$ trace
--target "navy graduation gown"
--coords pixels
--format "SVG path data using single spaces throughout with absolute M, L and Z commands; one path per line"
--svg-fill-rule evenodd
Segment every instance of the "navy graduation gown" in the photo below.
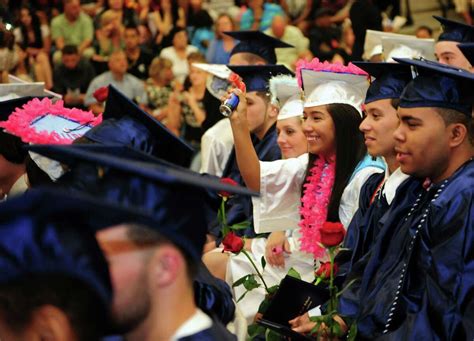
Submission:
M 447 180 L 439 184 L 434 185 L 427 191 L 423 189 L 421 182 L 413 179 L 408 181 L 396 197 L 391 208 L 382 219 L 383 226 L 376 242 L 368 255 L 362 259 L 366 261 L 365 271 L 355 290 L 350 290 L 340 301 L 341 313 L 347 312 L 357 319 L 359 339 L 394 339 L 413 340 L 417 339 L 442 340 L 464 340 L 473 336 L 474 266 L 474 163 L 468 162 Z M 406 202 L 413 203 L 407 208 Z M 346 304 L 352 300 L 353 305 Z
M 252 201 L 249 196 L 244 196 L 236 195 L 228 199 L 227 206 L 227 220 L 230 225 L 245 221 L 249 221 L 249 227 L 244 230 L 235 231 L 238 235 L 252 238 L 256 236 L 253 226 L 253 210 Z M 253 145 L 260 161 L 272 161 L 281 159 L 281 152 L 277 143 L 276 123 L 266 133 L 261 141 L 253 133 L 251 136 Z M 231 178 L 237 182 L 242 186 L 246 185 L 240 173 L 237 162 L 234 148 L 231 153 L 223 173 L 222 177 L 226 177 Z M 209 226 L 209 233 L 219 238 L 221 227 L 215 217 Z M 218 243 L 221 241 L 218 238 Z
M 359 207 L 352 220 L 347 230 L 343 245 L 344 250 L 339 253 L 336 257 L 336 262 L 339 266 L 337 284 L 344 280 L 346 275 L 350 272 L 352 266 L 361 256 L 367 252 L 373 237 L 367 238 L 367 234 L 372 234 L 371 232 L 373 225 L 376 225 L 381 216 L 385 213 L 388 208 L 388 204 L 383 196 L 374 197 L 381 184 L 385 177 L 385 172 L 372 174 L 364 184 L 360 191 L 359 202 Z
M 232 293 L 228 284 L 224 281 L 215 277 L 210 273 L 205 265 L 201 262 L 198 268 L 198 272 L 193 284 L 195 296 L 196 305 L 208 315 L 214 318 L 218 321 L 226 325 L 234 319 L 235 313 L 235 305 L 233 301 Z

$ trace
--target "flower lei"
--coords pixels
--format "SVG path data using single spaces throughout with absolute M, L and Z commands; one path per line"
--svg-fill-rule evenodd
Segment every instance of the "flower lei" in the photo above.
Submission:
M 312 253 L 316 259 L 324 255 L 325 249 L 320 242 L 321 238 L 320 234 L 320 230 L 326 221 L 329 202 L 335 177 L 335 162 L 331 160 L 327 161 L 322 156 L 315 160 L 314 165 L 310 170 L 310 174 L 307 178 L 307 182 L 304 186 L 304 194 L 301 200 L 302 204 L 300 208 L 300 214 L 302 218 L 299 223 L 301 236 L 300 241 L 300 250 L 308 253 Z

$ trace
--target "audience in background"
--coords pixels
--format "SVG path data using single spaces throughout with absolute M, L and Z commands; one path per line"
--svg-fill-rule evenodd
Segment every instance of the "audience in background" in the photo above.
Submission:
M 168 108 L 167 108 L 170 95 L 173 92 L 172 83 L 174 76 L 172 69 L 172 62 L 165 58 L 157 57 L 152 60 L 149 70 L 149 77 L 145 84 L 146 91 L 148 98 L 148 105 L 151 111 L 151 113 L 156 119 L 161 120 L 165 119 L 167 116 Z
M 95 77 L 90 84 L 85 95 L 84 104 L 86 106 L 96 114 L 103 112 L 104 108 L 103 103 L 99 103 L 93 95 L 95 91 L 110 84 L 114 85 L 118 89 L 126 96 L 142 105 L 146 105 L 146 95 L 143 82 L 131 74 L 127 73 L 128 65 L 126 54 L 122 51 L 119 50 L 112 53 L 108 61 L 108 66 L 109 70 Z
M 69 107 L 83 107 L 84 103 L 85 94 L 89 85 L 94 77 L 95 73 L 90 61 L 80 56 L 77 47 L 73 45 L 66 45 L 62 50 L 62 63 L 56 66 L 54 72 L 54 85 L 53 90 L 62 95 L 65 105 Z
M 144 48 L 140 46 L 140 34 L 139 30 L 137 26 L 130 26 L 125 28 L 124 33 L 125 53 L 126 53 L 129 66 L 128 71 L 129 73 L 142 80 L 147 80 L 149 73 L 149 67 L 152 60 L 153 56 L 149 51 Z
M 228 64 L 230 57 L 230 53 L 235 45 L 236 44 L 235 40 L 231 36 L 224 34 L 224 32 L 233 31 L 235 30 L 235 25 L 234 21 L 230 15 L 224 13 L 224 14 L 219 15 L 215 22 L 215 26 L 214 37 L 211 41 L 208 48 L 206 55 L 206 59 L 209 63 L 214 64 Z
M 53 60 L 56 65 L 61 61 L 61 50 L 66 45 L 76 45 L 81 55 L 89 59 L 94 53 L 92 46 L 94 34 L 94 29 L 92 19 L 86 14 L 82 12 L 79 0 L 64 0 L 64 13 L 57 16 L 51 21 L 51 33 L 55 46 L 56 51 L 53 55 Z
M 177 27 L 170 34 L 172 37 L 172 46 L 167 47 L 162 50 L 160 54 L 160 57 L 166 58 L 172 61 L 173 65 L 173 73 L 176 78 L 177 82 L 183 83 L 185 79 L 189 72 L 189 68 L 187 58 L 188 54 L 198 51 L 197 47 L 188 44 L 188 35 L 185 28 Z

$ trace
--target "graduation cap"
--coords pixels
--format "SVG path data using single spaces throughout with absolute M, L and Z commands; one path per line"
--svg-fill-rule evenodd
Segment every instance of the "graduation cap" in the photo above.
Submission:
M 240 41 L 234 47 L 230 54 L 231 56 L 238 53 L 252 53 L 266 60 L 268 64 L 275 64 L 277 60 L 275 52 L 275 48 L 288 48 L 295 47 L 280 40 L 265 34 L 260 31 L 231 31 L 229 32 L 224 32 L 224 34 L 228 35 Z
M 459 22 L 435 15 L 434 18 L 441 24 L 443 31 L 438 38 L 438 41 L 443 41 L 466 42 L 474 42 L 474 26 L 468 25 L 464 23 Z
M 119 144 L 129 146 L 155 156 L 183 166 L 188 166 L 192 157 L 194 151 L 188 144 L 168 130 L 165 126 L 143 110 L 124 95 L 112 85 L 109 85 L 109 90 L 105 110 L 103 114 L 104 121 L 100 125 L 89 131 L 83 136 L 89 139 L 100 144 Z
M 4 284 L 37 275 L 61 275 L 80 281 L 94 291 L 100 299 L 101 307 L 107 312 L 112 300 L 112 292 L 107 263 L 95 239 L 94 229 L 104 223 L 109 226 L 120 222 L 112 213 L 123 214 L 118 210 L 113 211 L 108 207 L 97 201 L 91 202 L 73 197 L 67 194 L 45 190 L 31 190 L 23 195 L 9 200 L 0 205 L 0 277 L 0 283 Z M 114 219 L 107 221 L 106 217 Z M 90 219 L 95 216 L 97 220 Z
M 474 43 L 464 43 L 458 45 L 459 48 L 472 66 L 474 66 Z
M 196 260 L 200 259 L 207 232 L 208 211 L 206 206 L 207 191 L 225 191 L 231 193 L 245 195 L 258 195 L 244 188 L 221 183 L 218 178 L 205 176 L 195 172 L 176 166 L 171 166 L 161 162 L 146 162 L 145 158 L 150 157 L 125 146 L 102 146 L 103 151 L 93 150 L 90 146 L 72 145 L 68 146 L 46 145 L 36 145 L 27 147 L 32 151 L 68 165 L 71 169 L 71 173 L 66 173 L 57 183 L 69 189 L 79 189 L 95 197 L 131 208 L 135 208 L 151 215 L 156 222 L 156 227 L 159 232 L 166 230 L 167 236 Z M 73 188 L 75 184 L 70 181 L 82 181 L 81 188 Z M 79 170 L 79 175 L 68 179 L 69 175 Z M 114 156 L 119 152 L 121 157 Z M 121 156 L 126 155 L 126 159 Z
M 392 99 L 399 98 L 406 85 L 412 80 L 412 74 L 410 66 L 397 63 L 391 63 L 353 62 L 356 66 L 366 71 L 371 76 L 375 78 L 371 83 L 367 91 L 365 100 L 365 104 L 384 99 Z
M 220 100 L 227 94 L 227 90 L 230 86 L 230 82 L 228 81 L 231 71 L 226 65 L 222 64 L 193 63 L 192 66 L 209 73 L 210 77 L 207 77 L 206 82 L 206 87 L 209 92 L 216 98 Z
M 261 91 L 269 91 L 269 81 L 271 77 L 279 75 L 294 75 L 293 72 L 283 65 L 251 65 L 241 66 L 227 65 L 230 69 L 241 77 L 246 86 L 246 92 Z
M 414 40 L 419 39 L 414 36 L 379 31 L 373 30 L 367 30 L 366 33 L 364 45 L 364 49 L 363 60 L 370 60 L 374 56 L 383 53 L 382 38 L 399 38 L 412 39 Z
M 418 74 L 405 88 L 400 98 L 400 107 L 405 108 L 428 107 L 432 107 L 452 109 L 465 114 L 471 118 L 472 112 L 472 106 L 474 102 L 474 96 L 472 89 L 474 86 L 474 74 L 465 70 L 435 62 L 422 60 L 401 59 L 395 58 L 397 62 L 408 65 L 413 66 Z
M 368 74 L 351 63 L 347 66 L 335 63 L 333 64 L 326 62 L 322 63 L 316 58 L 309 62 L 300 62 L 297 66 L 297 76 L 301 78 L 301 83 L 305 96 L 304 107 L 311 107 L 330 104 L 347 104 L 352 106 L 362 114 L 361 107 L 366 95 L 367 90 L 369 86 L 369 78 Z
M 422 58 L 435 61 L 435 54 L 434 47 L 435 43 L 434 39 L 416 39 L 401 37 L 382 37 L 382 46 L 383 50 L 384 60 L 388 62 L 393 62 L 393 57 L 404 58 Z
M 76 139 L 82 136 L 92 128 L 100 123 L 102 119 L 101 116 L 96 117 L 89 111 L 85 111 L 75 108 L 65 108 L 62 101 L 54 103 L 48 97 L 40 99 L 36 97 L 19 107 L 9 115 L 7 120 L 0 123 L 0 127 L 5 129 L 6 132 L 19 137 L 26 143 L 41 143 L 70 144 Z
M 292 117 L 301 117 L 303 114 L 303 102 L 301 98 L 301 91 L 296 78 L 288 75 L 280 75 L 271 78 L 269 82 L 270 92 L 272 96 L 272 102 L 277 102 L 280 107 L 278 116 L 278 120 L 281 120 Z

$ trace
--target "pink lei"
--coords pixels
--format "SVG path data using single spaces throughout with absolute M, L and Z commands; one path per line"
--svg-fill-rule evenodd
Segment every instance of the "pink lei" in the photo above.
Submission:
M 307 182 L 304 186 L 304 193 L 301 200 L 302 204 L 300 208 L 301 220 L 299 224 L 301 237 L 300 240 L 300 249 L 305 252 L 313 254 L 316 259 L 324 255 L 325 249 L 320 244 L 320 230 L 327 218 L 328 207 L 335 178 L 335 161 L 328 161 L 321 157 L 315 160 L 314 165 L 310 170 L 310 174 L 307 178 Z

